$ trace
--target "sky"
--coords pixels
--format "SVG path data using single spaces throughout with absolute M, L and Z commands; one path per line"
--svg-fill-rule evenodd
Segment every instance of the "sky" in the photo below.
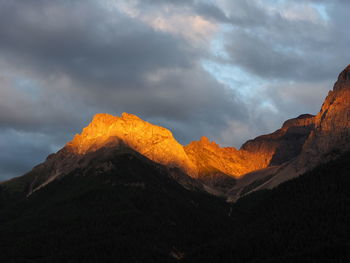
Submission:
M 148 121 L 170 129 L 178 141 L 184 145 L 205 135 L 223 146 L 234 146 L 239 148 L 244 141 L 278 129 L 284 121 L 304 113 L 316 114 L 341 70 L 350 63 L 349 1 L 344 0 L 163 0 L 0 0 L 0 181 L 24 174 L 34 166 L 44 161 L 47 155 L 60 149 L 87 125 L 94 114 L 103 112 L 118 115 L 124 112 L 133 113 Z

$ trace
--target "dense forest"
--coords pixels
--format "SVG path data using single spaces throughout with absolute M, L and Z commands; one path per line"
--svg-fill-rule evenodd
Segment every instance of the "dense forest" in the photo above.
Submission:
M 85 171 L 77 170 L 59 180 L 56 180 L 28 197 L 13 200 L 8 198 L 6 189 L 0 187 L 0 245 L 2 262 L 215 262 L 349 262 L 350 258 L 350 153 L 344 155 L 340 158 L 286 183 L 272 190 L 265 190 L 251 194 L 234 204 L 228 204 L 222 199 L 209 195 L 198 190 L 192 191 L 185 189 L 169 176 L 167 169 L 128 153 L 112 157 L 110 161 L 116 168 L 107 173 L 96 174 L 96 169 Z

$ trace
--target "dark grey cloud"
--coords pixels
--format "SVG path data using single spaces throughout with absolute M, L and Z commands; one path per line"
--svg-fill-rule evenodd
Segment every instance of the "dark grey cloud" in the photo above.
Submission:
M 0 153 L 0 181 L 11 178 L 12 177 L 21 175 L 27 172 L 33 167 L 43 161 L 49 153 L 50 154 L 57 147 L 55 144 L 55 137 L 42 133 L 32 133 L 20 132 L 13 129 L 7 129 L 5 130 L 1 130 L 0 135 L 0 146 L 2 150 Z
M 119 82 L 121 87 L 126 83 L 129 88 L 138 88 L 142 83 L 142 78 L 144 74 L 153 70 L 177 67 L 191 67 L 191 59 L 194 55 L 191 50 L 186 49 L 181 42 L 170 35 L 155 31 L 149 27 L 116 11 L 109 13 L 93 1 L 58 1 L 54 2 L 34 1 L 25 2 L 25 6 L 19 5 L 14 1 L 9 4 L 6 0 L 0 9 L 0 34 L 1 40 L 0 47 L 5 57 L 16 58 L 19 64 L 24 62 L 29 64 L 44 74 L 63 73 L 76 80 L 92 86 L 113 87 Z
M 234 65 L 238 65 L 258 76 L 265 78 L 298 81 L 326 81 L 335 76 L 340 68 L 349 63 L 350 57 L 347 52 L 349 37 L 343 33 L 347 30 L 345 24 L 349 24 L 349 18 L 346 14 L 345 2 L 341 4 L 324 5 L 323 8 L 330 20 L 323 20 L 321 13 L 318 19 L 312 19 L 312 14 L 308 14 L 305 6 L 297 6 L 290 10 L 288 5 L 272 12 L 263 5 L 254 5 L 254 1 L 244 1 L 245 14 L 236 16 L 234 8 L 239 1 L 232 1 L 232 13 L 234 14 L 229 23 L 235 27 L 227 41 L 227 51 Z M 316 1 L 297 1 L 301 3 L 314 2 Z M 291 17 L 288 17 L 288 12 L 294 12 Z M 292 0 L 285 3 L 293 4 Z M 312 11 L 317 12 L 317 8 Z

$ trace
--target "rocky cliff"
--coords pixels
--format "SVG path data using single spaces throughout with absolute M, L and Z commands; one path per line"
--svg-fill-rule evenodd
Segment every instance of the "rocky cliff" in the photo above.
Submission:
M 184 147 L 186 153 L 190 159 L 196 166 L 200 177 L 206 176 L 215 173 L 221 173 L 235 177 L 238 177 L 243 174 L 249 171 L 248 165 L 246 160 L 244 154 L 233 147 L 220 147 L 217 143 L 213 141 L 209 141 L 207 137 L 203 136 L 199 141 L 194 141 Z
M 76 154 L 84 154 L 88 152 L 94 151 L 106 145 L 113 146 L 113 144 L 119 145 L 120 141 L 124 144 L 155 162 L 172 167 L 177 167 L 193 177 L 197 176 L 197 171 L 195 167 L 184 151 L 183 146 L 176 141 L 172 134 L 168 129 L 154 125 L 141 119 L 133 114 L 123 113 L 121 117 L 113 116 L 109 114 L 96 114 L 91 122 L 87 127 L 83 129 L 82 133 L 75 136 L 73 140 L 65 146 Z
M 284 182 L 300 175 L 308 171 L 321 164 L 337 158 L 350 149 L 350 64 L 340 74 L 333 88 L 328 94 L 319 112 L 315 117 L 309 116 L 302 116 L 297 118 L 301 125 L 297 125 L 297 128 L 292 128 L 293 134 L 296 130 L 300 136 L 298 140 L 289 139 L 281 144 L 277 149 L 275 155 L 271 158 L 270 167 L 251 172 L 243 176 L 228 193 L 229 199 L 236 200 L 243 195 L 262 189 L 271 189 Z M 282 158 L 287 155 L 283 151 L 288 152 L 291 146 L 293 148 L 288 155 L 293 158 Z M 257 152 L 263 146 L 254 148 Z M 267 152 L 272 148 L 265 147 Z M 246 144 L 241 148 L 247 148 Z M 267 146 L 277 145 L 274 143 Z M 283 126 L 287 125 L 289 120 Z M 247 149 L 252 151 L 251 147 Z
M 96 114 L 89 125 L 83 129 L 82 133 L 75 136 L 71 142 L 67 143 L 65 149 L 78 155 L 83 155 L 87 153 L 95 151 L 102 147 L 117 147 L 121 144 L 125 145 L 138 152 L 155 162 L 168 166 L 178 167 L 193 177 L 201 177 L 214 174 L 225 174 L 236 178 L 251 171 L 266 167 L 272 164 L 278 164 L 287 161 L 300 152 L 301 147 L 312 128 L 314 119 L 312 115 L 302 115 L 297 118 L 286 121 L 282 128 L 271 134 L 260 136 L 244 144 L 240 151 L 233 147 L 221 147 L 215 142 L 203 137 L 198 141 L 194 141 L 186 146 L 182 146 L 176 140 L 168 129 L 154 125 L 141 119 L 133 114 L 123 113 L 121 117 L 115 116 L 108 114 Z
M 279 165 L 296 157 L 300 152 L 305 141 L 314 127 L 314 115 L 304 114 L 296 118 L 288 120 L 283 124 L 282 128 L 270 134 L 260 136 L 243 144 L 240 150 L 248 152 L 249 159 L 253 159 L 255 164 L 255 170 L 270 166 Z
M 343 70 L 335 84 L 333 90 L 329 92 L 322 106 L 320 111 L 315 118 L 315 126 L 303 147 L 301 155 L 298 160 L 298 169 L 300 170 L 306 167 L 314 166 L 320 163 L 328 161 L 335 158 L 340 154 L 350 149 L 350 65 L 345 69 Z

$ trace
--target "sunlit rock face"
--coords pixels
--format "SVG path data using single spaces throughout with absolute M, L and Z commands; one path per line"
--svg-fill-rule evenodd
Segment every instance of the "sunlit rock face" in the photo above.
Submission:
M 189 145 L 185 146 L 185 150 L 190 159 L 197 167 L 199 176 L 203 176 L 214 173 L 219 171 L 225 174 L 235 177 L 240 177 L 247 173 L 260 169 L 281 164 L 290 160 L 297 156 L 300 152 L 304 143 L 314 126 L 314 115 L 304 114 L 296 118 L 288 120 L 283 124 L 282 128 L 270 134 L 260 136 L 252 140 L 247 141 L 239 150 L 233 147 L 221 147 L 214 142 L 210 142 L 208 138 L 202 137 L 200 141 L 192 141 Z
M 350 65 L 343 70 L 334 86 L 333 90 L 329 92 L 324 102 L 320 111 L 315 118 L 315 126 L 304 146 L 298 164 L 298 170 L 304 167 L 313 166 L 321 162 L 327 161 L 336 157 L 340 154 L 350 149 Z
M 155 162 L 171 167 L 178 167 L 188 174 L 194 177 L 197 175 L 197 170 L 186 154 L 182 145 L 177 142 L 169 130 L 159 126 L 154 125 L 145 121 L 134 115 L 126 113 L 123 113 L 121 117 L 114 116 L 107 114 L 99 114 L 95 115 L 91 123 L 83 130 L 81 134 L 75 136 L 73 140 L 65 146 L 76 154 L 85 154 L 106 146 L 116 146 L 121 143 L 140 153 Z
M 198 141 L 194 141 L 184 147 L 186 152 L 190 159 L 196 166 L 198 170 L 199 177 L 205 176 L 217 173 L 217 174 L 221 173 L 235 177 L 238 177 L 250 171 L 252 164 L 252 160 L 246 159 L 245 153 L 243 151 L 239 151 L 233 147 L 221 147 L 213 141 L 211 143 L 207 137 L 203 137 Z
M 286 181 L 298 176 L 308 171 L 321 164 L 337 158 L 342 154 L 350 150 L 350 64 L 339 76 L 337 81 L 334 86 L 332 91 L 329 92 L 319 112 L 314 118 L 306 116 L 302 118 L 298 117 L 292 127 L 305 128 L 304 132 L 308 135 L 305 141 L 302 145 L 300 153 L 298 154 L 288 162 L 281 162 L 280 166 L 269 167 L 264 169 L 258 170 L 246 175 L 241 179 L 237 181 L 236 185 L 232 188 L 228 195 L 230 200 L 236 200 L 243 195 L 245 195 L 257 190 L 264 189 L 271 189 Z M 289 139 L 289 143 L 280 145 L 280 149 L 289 152 L 287 145 L 294 141 Z M 266 153 L 274 150 L 265 146 L 259 146 L 255 148 L 258 153 L 261 148 L 265 148 Z M 278 147 L 275 154 L 271 159 L 272 165 L 279 153 Z M 281 130 L 286 126 L 290 126 L 291 122 L 287 121 L 283 126 Z M 252 147 L 246 150 L 252 151 Z M 280 133 L 283 131 L 278 131 L 275 133 Z M 241 148 L 246 148 L 246 144 Z M 269 144 L 270 147 L 275 144 Z
M 87 153 L 96 151 L 102 147 L 117 147 L 122 144 L 140 153 L 155 162 L 171 167 L 176 167 L 193 177 L 203 178 L 208 176 L 215 177 L 230 176 L 236 178 L 255 170 L 265 168 L 270 165 L 282 163 L 294 157 L 300 152 L 301 148 L 313 125 L 314 119 L 312 115 L 303 115 L 285 122 L 282 128 L 271 134 L 261 136 L 244 144 L 241 150 L 231 147 L 221 147 L 214 142 L 210 142 L 208 138 L 203 137 L 198 141 L 194 141 L 184 147 L 176 141 L 171 132 L 167 129 L 147 122 L 132 114 L 123 113 L 121 117 L 115 116 L 108 114 L 99 114 L 95 115 L 92 121 L 87 127 L 83 129 L 82 133 L 75 136 L 73 140 L 67 144 L 65 148 L 69 151 L 78 155 L 83 155 Z
M 255 170 L 265 168 L 269 166 L 279 165 L 296 157 L 301 151 L 302 147 L 310 133 L 314 127 L 314 115 L 304 114 L 296 118 L 288 120 L 283 124 L 282 128 L 270 134 L 260 136 L 243 144 L 240 151 L 246 152 L 247 159 L 252 159 L 254 167 L 248 172 Z

